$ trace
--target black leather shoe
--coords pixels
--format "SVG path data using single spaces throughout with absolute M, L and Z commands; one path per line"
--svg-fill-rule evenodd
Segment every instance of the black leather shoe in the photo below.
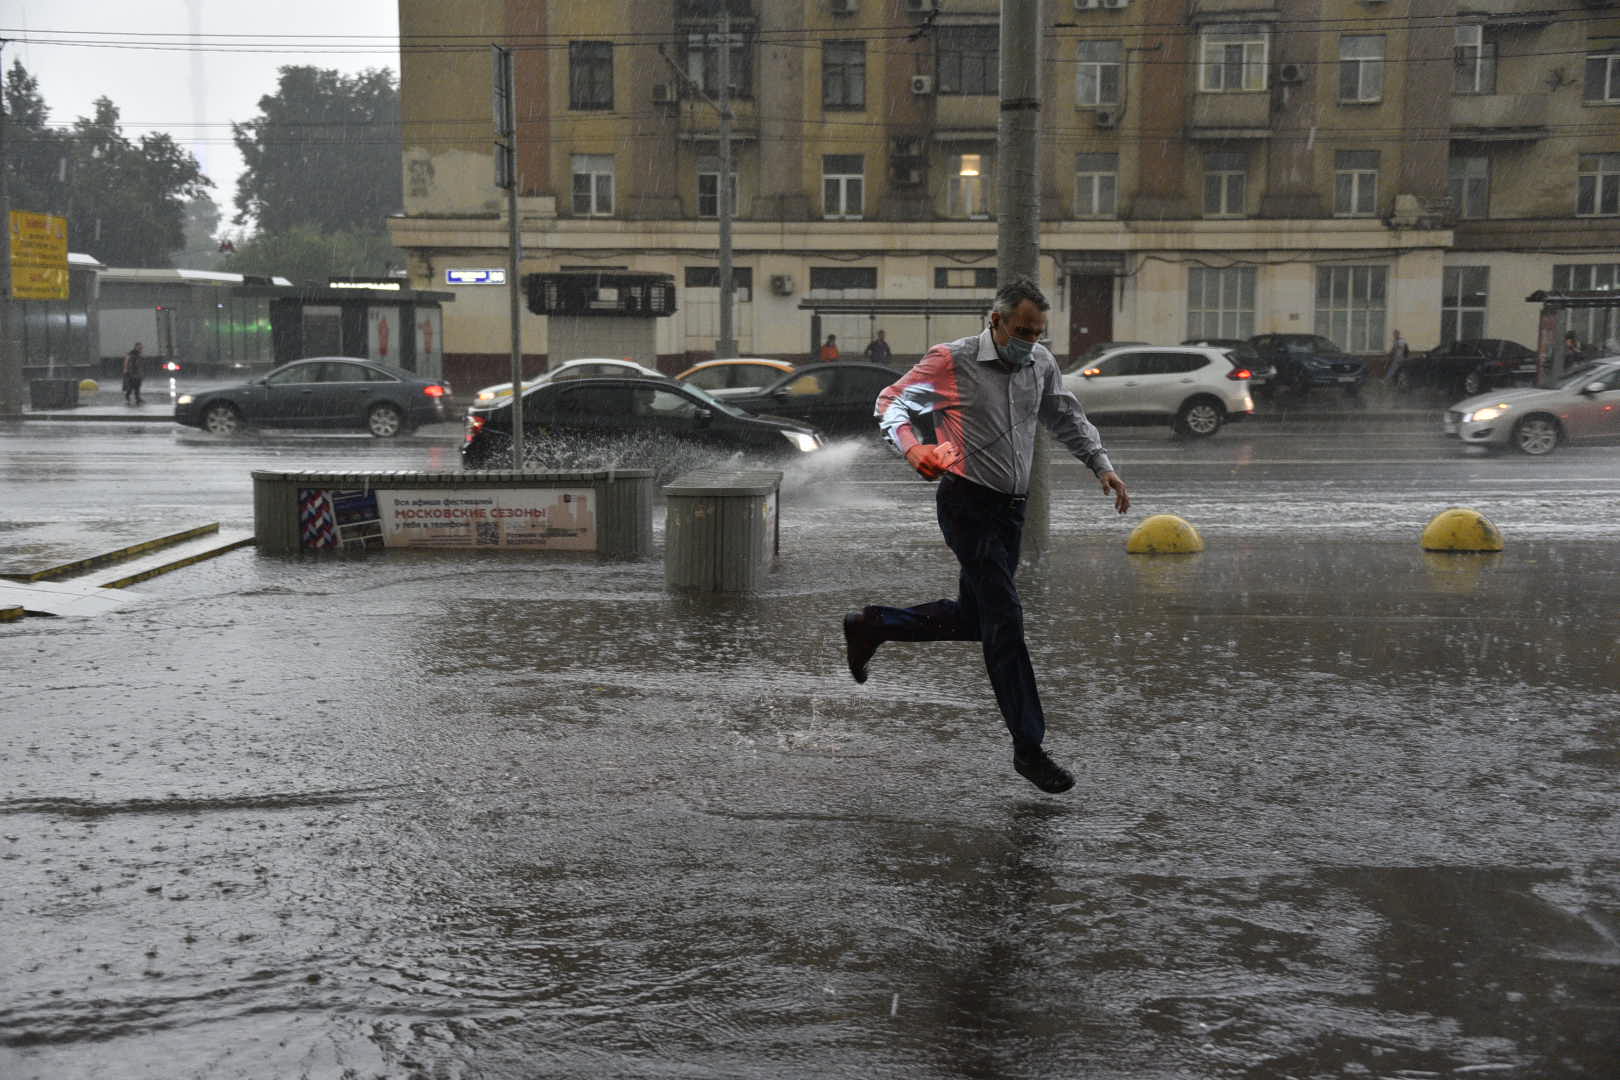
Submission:
M 849 670 L 855 682 L 864 684 L 868 678 L 868 664 L 882 640 L 868 624 L 864 612 L 848 612 L 844 617 L 843 626 Z
M 1071 774 L 1052 760 L 1043 749 L 1037 748 L 1027 751 L 1015 751 L 1013 762 L 1017 772 L 1043 791 L 1052 794 L 1059 794 L 1072 788 L 1075 781 Z

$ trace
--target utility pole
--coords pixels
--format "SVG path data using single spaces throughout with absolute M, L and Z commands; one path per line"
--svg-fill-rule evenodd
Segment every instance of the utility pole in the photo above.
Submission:
M 731 25 L 728 0 L 722 0 L 719 21 L 719 48 L 718 52 L 720 173 L 718 185 L 719 261 L 719 279 L 720 297 L 719 330 L 715 345 L 715 357 L 722 359 L 736 358 L 737 350 L 733 322 L 735 295 L 732 242 L 732 128 L 730 50 Z
M 4 80 L 3 50 L 8 41 L 0 38 L 0 417 L 19 416 L 23 413 L 23 385 L 21 359 L 12 342 L 14 308 L 11 237 L 12 233 L 6 131 L 9 119 L 3 92 Z
M 521 233 L 518 208 L 517 145 L 515 113 L 515 84 L 512 48 L 492 45 L 494 82 L 493 98 L 497 139 L 495 143 L 496 183 L 507 191 L 508 235 L 508 261 L 507 280 L 510 322 L 511 410 L 512 435 L 511 468 L 522 469 L 524 464 L 524 417 L 521 322 L 522 297 L 519 273 L 521 258 Z
M 998 277 L 1002 285 L 1020 276 L 1039 281 L 1040 184 L 1038 142 L 1040 124 L 1043 0 L 1002 0 L 999 33 L 999 83 L 1000 105 L 997 139 L 997 164 L 1000 171 L 998 198 Z M 1038 424 L 1024 534 L 1025 558 L 1032 563 L 1039 563 L 1048 542 L 1050 511 L 1048 467 L 1050 444 Z

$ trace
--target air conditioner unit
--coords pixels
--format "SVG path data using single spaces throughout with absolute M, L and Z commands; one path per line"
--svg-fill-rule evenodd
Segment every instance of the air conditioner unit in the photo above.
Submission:
M 1128 0 L 1101 0 L 1100 6 L 1104 8 L 1121 9 L 1125 8 L 1128 4 Z
M 1095 127 L 1102 129 L 1111 129 L 1116 127 L 1118 123 L 1118 115 L 1115 110 L 1105 109 L 1099 109 L 1094 113 Z
M 672 86 L 667 83 L 655 83 L 652 88 L 652 101 L 656 104 L 667 104 L 676 101 Z
M 779 296 L 789 296 L 793 294 L 796 285 L 791 275 L 783 274 L 770 275 L 770 288 L 772 293 Z
M 915 95 L 927 95 L 933 93 L 933 77 L 928 75 L 912 75 L 911 80 L 911 92 Z
M 1303 82 L 1305 78 L 1304 66 L 1297 63 L 1282 63 L 1278 69 L 1278 81 L 1285 84 L 1298 84 Z
M 1095 9 L 1101 6 L 1101 0 L 1073 0 L 1074 8 L 1080 11 Z
M 830 0 L 830 9 L 833 14 L 855 14 L 858 9 L 858 0 Z

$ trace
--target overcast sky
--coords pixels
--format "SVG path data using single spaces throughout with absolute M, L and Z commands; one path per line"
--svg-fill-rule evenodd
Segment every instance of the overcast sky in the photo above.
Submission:
M 119 107 L 125 134 L 132 138 L 147 130 L 164 131 L 192 151 L 216 186 L 212 193 L 227 221 L 234 212 L 235 178 L 243 166 L 231 139 L 230 122 L 248 120 L 258 113 L 258 98 L 275 90 L 278 66 L 305 64 L 351 72 L 380 67 L 399 71 L 397 0 L 112 0 L 0 0 L 0 36 L 9 40 L 2 53 L 7 69 L 16 58 L 38 79 L 54 125 L 64 126 L 91 112 L 93 100 L 106 95 Z

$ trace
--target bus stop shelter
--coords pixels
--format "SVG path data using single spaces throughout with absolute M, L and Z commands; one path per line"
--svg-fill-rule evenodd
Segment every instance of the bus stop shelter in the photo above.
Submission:
M 1583 344 L 1586 359 L 1620 352 L 1620 291 L 1608 290 L 1560 291 L 1539 290 L 1527 296 L 1526 301 L 1542 305 L 1538 326 L 1538 385 L 1552 384 L 1560 381 L 1569 365 L 1565 355 L 1564 338 L 1570 327 L 1570 313 L 1577 311 L 1601 311 L 1604 317 L 1590 321 L 1590 325 L 1603 327 L 1602 334 Z

